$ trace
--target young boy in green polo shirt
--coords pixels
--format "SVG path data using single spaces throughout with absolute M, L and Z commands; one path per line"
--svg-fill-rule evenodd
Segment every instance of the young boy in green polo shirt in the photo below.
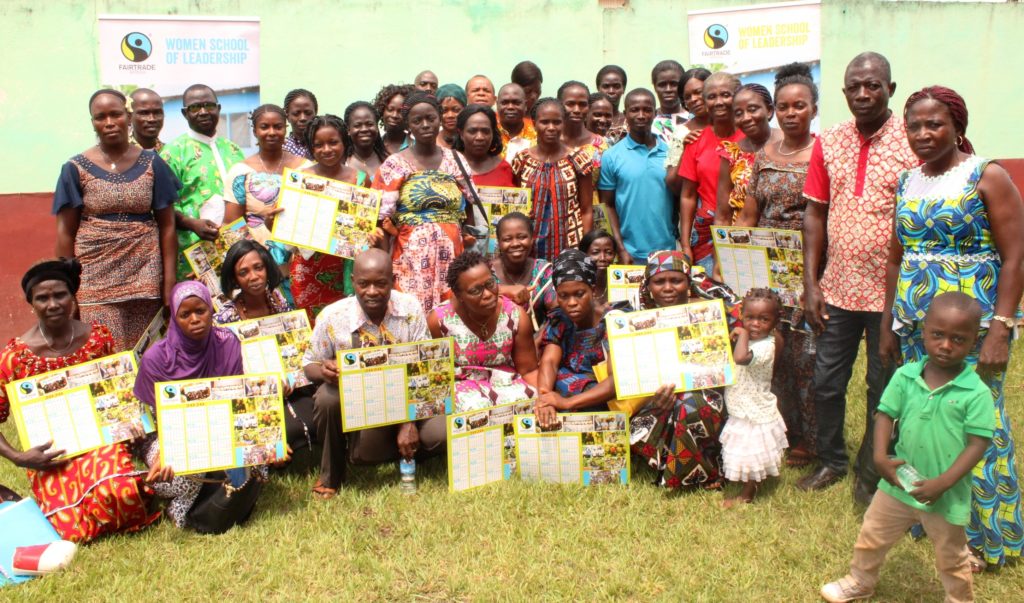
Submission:
M 871 597 L 879 578 L 879 572 L 888 551 L 914 523 L 921 523 L 934 545 L 937 567 L 948 601 L 973 601 L 972 577 L 965 528 L 970 516 L 971 490 L 970 473 L 987 449 L 995 426 L 993 400 L 989 389 L 965 359 L 976 344 L 982 309 L 976 300 L 958 291 L 935 296 L 923 322 L 922 334 L 927 357 L 920 361 L 902 366 L 894 375 L 882 397 L 875 420 L 874 460 L 882 479 L 879 488 L 865 514 L 848 575 L 821 588 L 821 596 L 831 603 L 842 603 Z M 888 457 L 887 450 L 893 426 L 899 420 L 899 435 L 895 458 Z M 906 479 L 912 466 L 922 479 Z M 907 488 L 900 486 L 902 476 Z

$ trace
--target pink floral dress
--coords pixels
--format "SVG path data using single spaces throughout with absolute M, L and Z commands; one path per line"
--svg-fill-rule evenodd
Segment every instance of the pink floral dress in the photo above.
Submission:
M 509 299 L 503 296 L 499 298 L 500 312 L 495 331 L 488 340 L 482 341 L 456 313 L 450 301 L 433 308 L 440 322 L 442 336 L 451 336 L 454 341 L 454 360 L 456 368 L 456 413 L 503 404 L 534 399 L 535 391 L 516 371 L 514 364 L 515 337 L 519 327 L 519 307 Z

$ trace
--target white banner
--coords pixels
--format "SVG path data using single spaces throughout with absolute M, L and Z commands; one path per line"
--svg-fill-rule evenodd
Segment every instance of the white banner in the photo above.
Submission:
M 775 90 L 774 79 L 778 67 L 794 62 L 807 63 L 813 80 L 820 88 L 821 82 L 821 27 L 820 0 L 775 4 L 769 4 L 714 10 L 689 11 L 688 16 L 690 62 L 692 67 L 702 66 L 712 71 L 726 71 L 740 77 L 744 84 L 755 83 L 763 85 L 770 91 Z M 818 133 L 820 117 L 816 117 L 811 124 L 811 130 Z M 773 117 L 772 125 L 777 128 L 777 121 Z
M 737 75 L 773 69 L 791 62 L 818 63 L 821 56 L 821 34 L 820 1 L 807 1 L 714 10 L 690 11 L 688 15 L 690 62 L 695 65 L 713 66 Z
M 115 86 L 131 85 L 150 88 L 165 96 L 178 96 L 190 85 L 199 82 L 206 83 L 218 91 L 259 87 L 259 18 L 191 18 L 173 17 L 101 15 L 99 19 L 99 45 L 100 79 L 105 84 Z
M 125 15 L 100 15 L 98 19 L 100 81 L 102 86 L 129 92 L 137 88 L 150 88 L 164 97 L 166 121 L 161 137 L 165 143 L 188 129 L 181 112 L 181 95 L 188 86 L 198 83 L 205 84 L 214 89 L 222 106 L 219 133 L 229 137 L 245 149 L 254 145 L 247 124 L 247 113 L 259 105 L 260 22 L 258 17 L 200 17 Z

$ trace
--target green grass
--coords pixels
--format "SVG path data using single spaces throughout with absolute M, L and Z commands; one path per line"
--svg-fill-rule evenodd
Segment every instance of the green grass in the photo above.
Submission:
M 671 494 L 650 484 L 651 472 L 634 464 L 634 483 L 627 487 L 588 488 L 508 482 L 461 494 L 448 494 L 443 460 L 421 464 L 417 497 L 400 494 L 396 467 L 355 468 L 351 483 L 331 502 L 310 498 L 312 474 L 277 475 L 267 487 L 250 524 L 220 536 L 199 536 L 162 522 L 140 534 L 104 538 L 83 548 L 67 572 L 0 591 L 0 599 L 12 601 L 205 600 L 518 601 L 522 600 L 731 601 L 816 601 L 821 583 L 844 575 L 863 512 L 852 503 L 850 478 L 822 493 L 804 494 L 793 487 L 801 472 L 789 469 L 750 506 L 726 512 L 720 508 L 721 494 L 702 492 Z M 942 597 L 929 542 L 905 539 L 892 550 L 875 598 L 881 601 L 939 601 Z M 1024 591 L 1024 563 L 976 579 L 976 596 L 985 601 L 1018 601 Z M 850 388 L 847 433 L 851 450 L 863 429 L 863 363 L 859 363 Z M 1020 376 L 1024 362 L 1018 354 L 1007 387 L 1009 412 L 1022 439 L 1024 399 Z M 2 462 L 0 481 L 24 493 L 28 487 L 22 471 Z M 4 434 L 14 438 L 13 425 L 4 425 Z

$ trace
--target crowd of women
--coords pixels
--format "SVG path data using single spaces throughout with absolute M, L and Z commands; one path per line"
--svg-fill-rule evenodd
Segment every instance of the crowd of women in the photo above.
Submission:
M 710 237 L 715 224 L 802 230 L 809 202 L 804 187 L 810 164 L 831 154 L 812 130 L 820 95 L 805 65 L 782 68 L 773 91 L 726 74 L 662 61 L 652 72 L 653 91 L 626 92 L 626 71 L 611 64 L 597 73 L 595 93 L 580 80 L 563 83 L 554 97 L 541 97 L 542 72 L 529 61 L 515 67 L 511 83 L 498 90 L 482 75 L 463 88 L 422 72 L 413 85 L 386 85 L 372 102 L 355 101 L 337 116 L 321 111 L 312 91 L 291 91 L 282 106 L 262 105 L 250 116 L 259 151 L 247 158 L 216 134 L 219 106 L 211 89 L 195 85 L 185 92 L 183 110 L 193 131 L 156 152 L 131 143 L 132 102 L 119 92 L 101 89 L 87 107 L 99 142 L 64 164 L 54 199 L 58 259 L 38 263 L 26 273 L 21 286 L 38 322 L 0 351 L 0 378 L 7 382 L 130 349 L 160 306 L 170 307 L 169 333 L 142 356 L 134 393 L 151 406 L 155 381 L 242 374 L 239 342 L 219 324 L 303 308 L 315 322 L 313 348 L 329 351 L 304 363 L 317 384 L 287 392 L 287 432 L 290 451 L 327 447 L 314 493 L 329 498 L 343 485 L 347 462 L 376 462 L 436 452 L 443 447 L 443 429 L 413 423 L 354 443 L 333 432 L 328 387 L 338 382 L 332 352 L 348 347 L 448 336 L 455 340 L 458 409 L 483 408 L 510 397 L 532 397 L 541 426 L 554 421 L 554 413 L 617 408 L 604 317 L 612 313 L 682 305 L 693 299 L 722 299 L 730 313 L 739 378 L 734 387 L 676 393 L 676 384 L 663 383 L 654 396 L 630 405 L 633 449 L 665 488 L 721 488 L 725 479 L 745 484 L 734 500 L 752 501 L 758 481 L 779 473 L 780 461 L 797 468 L 813 462 L 816 453 L 815 356 L 806 339 L 826 329 L 824 312 L 787 312 L 771 291 L 732 292 L 720 282 Z M 892 229 L 878 234 L 889 256 L 880 345 L 888 361 L 910 361 L 923 355 L 919 324 L 933 296 L 948 289 L 962 290 L 981 301 L 985 314 L 979 346 L 972 357 L 993 391 L 998 434 L 975 475 L 975 510 L 967 533 L 978 561 L 999 565 L 1022 554 L 1024 536 L 1010 422 L 1003 406 L 1002 385 L 1022 288 L 1022 199 L 1001 167 L 972 153 L 963 99 L 949 89 L 932 86 L 910 96 L 901 116 L 882 116 L 904 135 L 915 164 L 901 176 L 886 212 Z M 268 479 L 267 467 L 234 470 L 203 481 L 180 476 L 161 464 L 154 434 L 65 460 L 45 445 L 20 452 L 0 435 L 0 455 L 28 470 L 33 495 L 63 537 L 82 542 L 110 532 L 139 530 L 160 517 L 155 499 L 170 499 L 166 514 L 182 527 L 225 480 L 238 491 Z M 282 246 L 269 238 L 284 167 L 383 191 L 373 249 L 352 260 Z M 668 151 L 658 179 L 676 200 L 676 246 L 631 258 L 615 208 L 597 204 L 602 157 L 630 140 Z M 185 277 L 179 247 L 216 236 L 219 226 L 244 215 L 254 237 L 229 249 L 219 283 L 229 300 L 217 313 L 206 286 Z M 478 253 L 485 231 L 476 186 L 525 187 L 533 193 L 531 211 L 505 215 L 496 225 L 494 257 Z M 618 260 L 645 266 L 639 308 L 608 300 L 607 267 Z M 882 86 L 893 86 L 887 64 L 870 58 Z M 205 164 L 186 163 L 187 144 L 201 144 Z M 849 85 L 844 90 L 855 118 L 863 112 L 858 95 Z M 828 236 L 849 236 L 844 222 L 829 220 Z M 828 171 L 833 180 L 863 178 L 855 164 L 850 172 Z M 643 96 L 655 101 L 653 116 L 640 116 Z M 244 505 L 224 528 L 247 518 L 253 507 Z M 8 416 L 7 396 L 0 390 L 0 421 Z

